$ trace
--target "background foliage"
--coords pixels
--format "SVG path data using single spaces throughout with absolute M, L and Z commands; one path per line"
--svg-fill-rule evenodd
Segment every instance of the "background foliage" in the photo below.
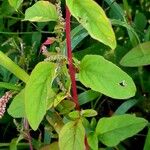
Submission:
M 61 1 L 62 14 L 65 19 L 65 2 L 66 2 L 73 16 L 71 19 L 71 31 L 72 51 L 74 58 L 74 64 L 77 69 L 77 86 L 79 103 L 82 110 L 80 112 L 75 109 L 75 105 L 70 99 L 70 91 L 71 87 L 70 78 L 67 70 L 65 34 L 60 34 L 64 31 L 60 29 L 61 24 L 57 25 L 60 15 L 55 6 L 56 1 L 37 1 L 31 0 L 27 1 L 19 0 L 6 0 L 0 2 L 0 87 L 0 96 L 2 97 L 7 90 L 12 90 L 14 95 L 7 105 L 7 110 L 0 122 L 0 149 L 29 149 L 29 143 L 33 145 L 34 149 L 46 150 L 49 149 L 58 150 L 58 137 L 61 150 L 68 150 L 72 148 L 82 150 L 84 147 L 84 137 L 86 133 L 88 143 L 91 150 L 103 149 L 108 150 L 118 149 L 123 150 L 137 149 L 142 150 L 149 150 L 150 146 L 149 138 L 150 136 L 149 124 L 150 110 L 150 70 L 149 66 L 150 62 L 150 24 L 149 20 L 150 12 L 150 4 L 149 0 L 128 0 L 117 1 L 109 0 L 97 1 L 98 6 L 90 0 L 85 0 L 80 4 L 80 0 L 76 0 L 75 7 L 72 0 Z M 41 48 L 48 37 L 56 38 L 56 41 L 52 42 L 50 46 L 45 45 L 50 53 L 42 55 Z M 30 125 L 33 130 L 29 130 L 23 125 L 29 125 L 23 117 L 27 117 Z M 42 62 L 48 54 L 49 61 Z M 32 101 L 36 97 L 36 102 Z M 25 104 L 21 100 L 25 100 Z M 29 131 L 31 136 L 29 138 Z M 109 24 L 111 23 L 113 28 Z

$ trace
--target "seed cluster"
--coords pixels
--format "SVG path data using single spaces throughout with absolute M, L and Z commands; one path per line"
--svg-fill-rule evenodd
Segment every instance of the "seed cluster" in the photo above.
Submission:
M 2 118 L 4 114 L 6 109 L 6 105 L 9 100 L 12 96 L 12 93 L 10 92 L 6 92 L 5 95 L 3 95 L 0 99 L 0 118 Z
M 52 55 L 45 59 L 43 60 L 46 61 L 57 61 L 66 60 L 67 59 L 66 56 L 59 54 L 54 54 L 56 55 Z
M 56 41 L 58 42 L 59 46 L 56 48 L 59 48 L 61 50 L 62 49 L 64 45 L 63 40 L 65 28 L 65 18 L 64 20 L 61 8 L 61 0 L 57 0 L 57 3 L 55 4 L 57 12 L 59 17 L 58 16 L 58 21 L 57 26 L 56 24 L 54 31 L 55 29 L 56 37 Z M 61 52 L 59 51 L 56 49 L 57 52 Z
M 56 8 L 56 9 L 58 13 L 59 19 L 58 17 L 59 21 L 59 28 L 62 29 L 62 32 L 66 31 L 65 30 L 65 19 L 63 17 L 61 7 L 61 1 L 59 1 L 55 4 Z

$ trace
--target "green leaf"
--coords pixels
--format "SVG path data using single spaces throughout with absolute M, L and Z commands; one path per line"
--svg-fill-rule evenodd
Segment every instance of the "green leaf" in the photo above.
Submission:
M 5 68 L 11 72 L 17 77 L 26 83 L 28 81 L 29 77 L 29 75 L 21 68 L 17 65 L 8 57 L 1 51 L 0 52 L 0 65 L 1 65 Z
M 6 89 L 20 91 L 21 89 L 21 87 L 11 83 L 4 82 L 0 82 L 0 88 L 6 88 Z
M 131 9 L 129 5 L 127 0 L 123 0 L 123 4 L 124 10 L 126 14 L 130 19 L 131 17 L 131 13 L 130 9 Z
M 140 131 L 147 125 L 148 121 L 143 118 L 137 117 L 133 115 L 125 114 L 126 115 L 122 115 L 110 117 L 105 117 L 99 120 L 96 128 L 96 132 L 100 141 L 104 144 L 110 147 L 116 146 L 117 145 L 122 141 L 136 134 Z
M 69 122 L 66 124 L 64 126 L 61 130 L 59 136 L 59 146 L 60 150 L 84 150 L 84 142 L 85 132 L 84 128 L 80 119 L 77 119 L 79 120 Z
M 109 15 L 114 14 L 114 16 L 112 16 L 116 18 L 114 19 L 123 20 L 124 20 L 125 16 L 124 10 L 122 8 L 116 1 L 112 0 L 104 0 L 109 6 L 109 7 L 111 10 L 111 14 Z
M 55 6 L 51 3 L 47 1 L 39 1 L 37 2 L 32 6 L 26 10 L 25 15 L 25 19 L 23 20 L 27 21 L 26 20 L 34 22 L 42 22 L 53 21 L 57 21 L 58 17 L 58 16 Z
M 11 141 L 10 145 L 9 146 L 9 150 L 17 150 L 17 146 L 20 141 L 24 138 L 21 134 L 18 138 L 13 138 Z
M 80 93 L 78 97 L 79 103 L 81 105 L 85 104 L 94 100 L 102 95 L 101 93 L 91 90 L 87 90 L 87 91 Z
M 78 110 L 74 111 L 73 111 L 68 114 L 68 116 L 72 119 L 76 119 L 80 118 L 80 111 L 76 111 Z
M 36 32 L 32 33 L 32 44 L 34 45 L 33 49 L 34 47 L 33 51 L 34 49 L 35 53 L 37 52 L 40 45 L 41 45 L 42 33 L 40 32 Z M 40 23 L 39 22 L 39 24 L 40 24 Z M 44 24 L 44 23 L 43 22 L 43 24 Z M 40 27 L 39 28 L 40 30 Z
M 87 109 L 85 110 L 81 110 L 80 114 L 82 115 L 80 116 L 87 117 L 92 117 L 97 115 L 97 112 L 95 110 L 91 109 Z
M 139 37 L 138 38 L 137 33 L 135 34 L 136 33 L 130 30 L 126 30 L 128 31 L 129 38 L 131 43 L 133 47 L 137 46 L 140 42 Z
M 78 51 L 76 51 L 73 53 L 74 57 L 78 59 L 78 60 L 82 60 L 85 55 L 101 55 L 105 57 L 109 57 L 109 56 L 111 52 L 109 47 L 99 42 L 95 42 L 97 43 L 90 44 L 92 45 L 82 50 Z
M 58 105 L 56 109 L 60 111 L 58 112 L 61 114 L 67 114 L 75 108 L 75 103 L 72 101 L 69 100 L 65 100 L 63 101 Z
M 126 54 L 122 59 L 120 63 L 123 66 L 134 67 L 148 65 L 150 64 L 150 42 L 146 42 L 141 44 L 140 44 L 135 47 Z
M 48 62 L 42 62 L 38 63 L 32 72 L 25 88 L 25 110 L 27 118 L 33 130 L 36 130 L 38 127 L 43 118 L 46 113 L 47 107 L 47 102 L 49 93 L 48 92 L 49 90 L 47 89 L 51 88 L 51 85 L 55 76 L 55 72 L 56 66 L 54 63 Z
M 91 149 L 92 150 L 98 150 L 98 138 L 95 132 L 91 132 L 87 137 L 88 143 Z
M 39 149 L 42 150 L 59 150 L 58 142 L 53 142 L 53 143 L 45 146 Z
M 9 4 L 16 10 L 19 8 L 23 1 L 24 0 L 8 0 Z
M 91 120 L 90 125 L 92 130 L 95 130 L 97 123 L 96 117 L 95 119 L 94 116 Z
M 114 19 L 111 19 L 112 26 L 113 25 L 118 27 L 119 26 L 125 27 L 127 29 L 129 37 L 130 37 L 130 40 L 135 40 L 130 42 L 135 42 L 135 44 L 136 46 L 138 42 L 139 43 L 140 40 L 139 39 L 138 35 L 135 30 L 132 26 L 127 23 L 129 22 Z
M 49 122 L 49 125 L 48 126 L 51 128 L 51 126 L 54 128 L 54 129 L 57 133 L 60 133 L 60 131 L 64 125 L 64 123 L 63 123 L 63 118 L 59 114 L 57 111 L 54 111 L 53 109 L 51 109 L 52 111 L 49 110 L 47 111 L 46 120 Z M 49 125 L 51 125 L 50 127 Z M 51 129 L 50 129 L 51 130 Z M 53 130 L 53 129 L 52 130 Z M 50 131 L 49 131 L 50 132 Z
M 61 92 L 57 94 L 54 100 L 54 107 L 55 107 L 68 96 L 65 94 L 67 93 Z
M 87 87 L 89 87 L 93 90 L 100 92 L 110 97 L 118 99 L 125 99 L 134 96 L 136 91 L 136 88 L 132 79 L 123 71 L 118 67 L 112 63 L 108 61 L 101 56 L 93 55 L 86 55 L 82 60 L 80 64 L 80 68 L 78 76 L 80 81 Z
M 11 150 L 17 150 L 17 145 L 18 141 L 17 143 L 18 138 L 14 138 L 13 140 L 12 138 L 9 148 Z
M 116 41 L 114 33 L 112 29 L 111 24 L 102 8 L 95 2 L 92 0 L 66 0 L 67 6 L 68 6 L 70 10 L 72 15 L 77 19 L 88 32 L 91 36 L 93 38 L 109 46 L 113 49 L 115 49 L 116 45 Z
M 15 118 L 21 118 L 25 117 L 25 101 L 24 94 L 25 90 L 23 89 L 20 93 L 16 95 L 9 107 L 7 111 L 8 111 L 9 115 L 10 115 Z
M 6 0 L 2 2 L 0 9 L 0 14 L 1 16 L 5 16 L 10 15 L 11 16 L 15 11 L 13 7 L 11 7 L 11 6 L 8 1 L 9 0 Z M 4 26 L 2 22 L 1 27 L 1 32 L 3 28 L 4 29 L 5 24 Z M 6 10 L 7 10 L 7 11 L 6 12 Z M 1 48 L 2 48 L 2 47 L 1 46 Z
M 145 142 L 144 147 L 144 149 L 142 150 L 149 150 L 150 146 L 150 128 L 149 128 Z
M 80 25 L 76 27 L 71 31 L 71 40 L 72 50 L 74 50 L 77 45 L 86 37 L 88 36 L 88 32 Z
M 146 27 L 147 23 L 147 18 L 146 17 L 143 13 L 137 12 L 139 13 L 136 13 L 134 20 L 134 24 L 137 29 L 143 32 L 145 27 Z M 141 22 L 141 20 L 142 20 L 142 21 Z
M 146 33 L 144 33 L 144 41 L 147 42 L 145 41 L 150 41 L 150 26 L 149 26 L 146 31 Z
M 128 100 L 121 104 L 117 109 L 114 114 L 116 115 L 120 115 L 124 114 L 131 108 L 138 103 L 138 100 L 136 99 L 132 99 Z
M 80 25 L 78 25 L 78 26 L 74 28 L 71 32 L 71 45 L 73 51 L 77 45 L 85 38 L 88 36 L 88 32 Z M 63 50 L 65 55 L 66 51 L 66 43 L 65 41 L 64 49 Z

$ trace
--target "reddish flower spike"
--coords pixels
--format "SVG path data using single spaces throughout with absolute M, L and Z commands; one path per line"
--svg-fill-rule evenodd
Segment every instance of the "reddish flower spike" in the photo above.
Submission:
M 47 40 L 41 45 L 52 45 L 50 44 L 54 43 L 55 39 L 54 37 L 48 37 Z

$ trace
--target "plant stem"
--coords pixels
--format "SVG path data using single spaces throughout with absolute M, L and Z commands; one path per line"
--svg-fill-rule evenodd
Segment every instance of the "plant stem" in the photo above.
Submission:
M 67 45 L 66 43 L 67 47 L 68 63 L 70 78 L 71 76 L 72 88 L 72 93 L 74 102 L 76 105 L 76 109 L 79 110 L 80 110 L 80 106 L 79 105 L 77 91 L 77 87 L 75 79 L 75 69 L 73 65 L 72 55 L 71 40 L 70 31 L 71 33 L 70 29 L 71 31 L 70 23 L 70 19 L 71 15 L 69 10 L 67 6 L 66 7 L 66 39 Z M 85 150 L 89 150 L 88 141 L 87 143 L 87 138 L 85 135 Z
M 27 139 L 29 143 L 30 150 L 33 150 L 32 141 L 32 140 L 29 130 L 29 125 L 27 119 L 24 119 L 24 127 L 27 132 Z
M 67 49 L 68 61 L 69 73 L 71 78 L 72 86 L 72 93 L 74 102 L 76 105 L 76 109 L 79 110 L 80 110 L 80 107 L 78 101 L 77 88 L 75 78 L 75 69 L 73 65 L 72 54 L 71 42 L 70 31 L 71 30 L 70 27 L 70 19 L 71 15 L 69 10 L 67 6 L 66 7 L 66 41 Z
M 89 150 L 89 147 L 86 135 L 85 138 L 85 142 L 84 140 L 85 146 L 85 150 Z
M 27 34 L 40 33 L 38 32 L 45 34 L 53 34 L 55 32 L 51 32 L 40 30 L 42 31 L 38 31 L 24 32 L 18 32 L 20 31 L 16 32 L 7 32 L 3 31 L 5 32 L 1 31 L 0 30 L 0 34 L 4 34 L 8 35 L 6 34 L 14 35 Z
M 29 144 L 27 143 L 18 143 L 17 146 L 20 147 L 26 147 L 24 146 L 29 147 Z M 10 145 L 10 143 L 0 143 L 0 147 L 9 147 Z

